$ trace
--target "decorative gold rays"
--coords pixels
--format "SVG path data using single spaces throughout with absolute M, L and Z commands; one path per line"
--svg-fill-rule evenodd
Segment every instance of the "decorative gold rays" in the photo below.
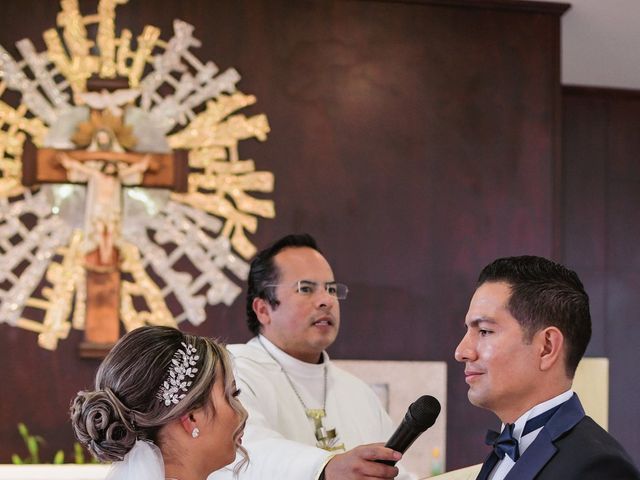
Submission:
M 176 200 L 188 204 L 212 214 L 227 219 L 221 235 L 231 238 L 232 246 L 245 258 L 250 258 L 255 252 L 255 248 L 247 239 L 243 231 L 255 232 L 257 225 L 256 216 L 271 218 L 275 216 L 273 201 L 256 199 L 247 195 L 245 191 L 273 192 L 273 175 L 269 172 L 256 172 L 253 160 L 238 160 L 238 141 L 253 137 L 264 140 L 269 129 L 266 116 L 258 115 L 248 119 L 243 115 L 229 115 L 230 113 L 256 102 L 255 96 L 248 96 L 241 93 L 236 93 L 232 95 L 208 102 L 206 111 L 197 116 L 186 129 L 169 137 L 169 145 L 173 148 L 186 148 L 191 150 L 190 166 L 195 169 L 200 169 L 203 173 L 192 173 L 189 178 L 189 193 L 172 195 Z

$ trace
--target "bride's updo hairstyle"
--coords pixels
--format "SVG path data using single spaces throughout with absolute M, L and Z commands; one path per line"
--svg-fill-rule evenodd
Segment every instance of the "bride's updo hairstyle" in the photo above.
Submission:
M 222 375 L 226 399 L 235 411 L 246 417 L 244 409 L 235 397 L 229 357 L 225 349 L 209 338 L 185 334 L 173 327 L 139 327 L 124 335 L 102 362 L 96 375 L 94 390 L 79 392 L 73 401 L 70 410 L 72 425 L 77 438 L 99 461 L 110 462 L 122 460 L 138 440 L 148 440 L 158 444 L 158 432 L 162 426 L 203 406 L 214 414 L 210 394 L 216 380 Z M 190 355 L 187 359 L 195 360 L 192 370 L 183 380 L 192 384 L 173 393 L 166 394 L 171 379 L 170 370 L 175 374 L 176 359 L 186 350 Z M 239 445 L 239 430 L 235 435 L 236 444 L 244 455 L 243 449 Z

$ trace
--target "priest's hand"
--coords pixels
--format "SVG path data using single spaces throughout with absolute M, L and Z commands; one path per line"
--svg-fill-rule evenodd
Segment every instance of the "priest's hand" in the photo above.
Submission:
M 400 453 L 385 447 L 383 443 L 378 443 L 374 444 L 362 445 L 344 453 L 334 456 L 326 465 L 323 473 L 326 480 L 350 480 L 373 479 L 394 479 L 398 474 L 398 468 L 381 463 L 377 463 L 376 460 L 387 460 L 396 462 L 401 459 L 402 455 Z

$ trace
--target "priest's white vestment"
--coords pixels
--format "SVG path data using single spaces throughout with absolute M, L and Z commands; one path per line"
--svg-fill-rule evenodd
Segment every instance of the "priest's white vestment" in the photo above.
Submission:
M 249 413 L 242 444 L 248 450 L 250 461 L 248 467 L 240 470 L 238 480 L 316 480 L 333 455 L 344 451 L 330 452 L 317 447 L 313 423 L 307 416 L 302 404 L 279 365 L 265 350 L 256 336 L 246 344 L 227 345 L 228 349 L 234 359 L 236 384 L 241 391 L 239 398 Z M 338 440 L 348 450 L 360 445 L 377 442 L 386 442 L 395 428 L 372 389 L 362 381 L 351 374 L 333 365 L 325 351 L 324 357 L 327 367 L 326 416 L 322 421 L 326 429 L 336 429 Z M 234 464 L 209 476 L 209 480 L 232 480 Z M 299 394 L 308 401 L 309 397 L 303 383 L 298 385 Z M 396 479 L 409 480 L 415 478 L 402 470 Z M 262 343 L 267 343 L 272 352 L 275 347 L 262 336 Z M 286 354 L 278 349 L 279 362 Z M 321 404 L 306 405 L 310 408 L 322 408 Z M 290 356 L 289 361 L 298 362 Z

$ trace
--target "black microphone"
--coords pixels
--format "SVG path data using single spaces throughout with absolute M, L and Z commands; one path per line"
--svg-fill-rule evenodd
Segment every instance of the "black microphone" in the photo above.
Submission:
M 437 399 L 428 395 L 424 395 L 419 398 L 410 405 L 404 418 L 401 423 L 385 445 L 385 446 L 403 454 L 414 442 L 420 435 L 434 424 L 441 410 L 441 405 Z M 396 461 L 388 460 L 375 460 L 378 462 L 393 466 L 396 464 Z

